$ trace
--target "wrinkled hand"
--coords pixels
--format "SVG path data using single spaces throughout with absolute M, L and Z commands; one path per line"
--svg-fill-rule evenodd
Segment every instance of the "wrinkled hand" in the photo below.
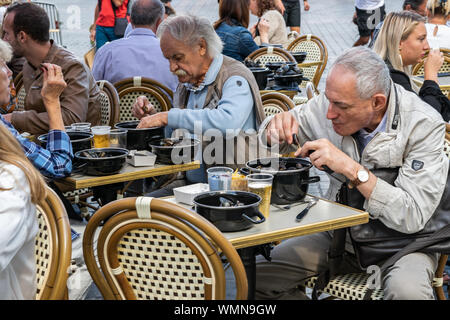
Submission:
M 425 59 L 424 64 L 425 80 L 433 80 L 437 82 L 437 74 L 442 65 L 444 61 L 444 57 L 442 51 L 441 53 L 439 49 L 434 49 L 429 51 L 428 57 Z
M 313 165 L 322 171 L 325 164 L 329 168 L 335 172 L 344 174 L 344 172 L 347 172 L 346 168 L 355 161 L 335 146 L 327 139 L 319 139 L 317 140 L 305 142 L 302 147 L 295 152 L 295 156 L 305 157 L 309 157 Z
M 307 2 L 309 1 L 304 1 L 304 11 L 309 11 L 310 7 L 309 3 Z
M 140 119 L 146 116 L 155 114 L 157 112 L 153 105 L 149 102 L 148 98 L 144 96 L 139 96 L 136 100 L 133 106 L 132 111 L 133 116 L 139 119 Z
M 291 145 L 293 141 L 292 134 L 298 132 L 299 125 L 297 121 L 293 115 L 289 112 L 283 112 L 283 113 L 276 114 L 267 127 L 266 134 L 267 142 L 272 145 L 279 143 L 281 144 L 285 142 Z
M 63 91 L 67 86 L 66 82 L 64 80 L 62 72 L 61 67 L 57 65 L 48 63 L 44 63 L 42 68 L 43 72 L 43 86 L 41 90 L 41 95 L 44 101 L 59 101 L 60 96 Z
M 159 127 L 166 126 L 168 121 L 168 117 L 167 112 L 161 112 L 151 115 L 147 115 L 141 118 L 139 123 L 137 127 L 135 128 L 144 128 Z

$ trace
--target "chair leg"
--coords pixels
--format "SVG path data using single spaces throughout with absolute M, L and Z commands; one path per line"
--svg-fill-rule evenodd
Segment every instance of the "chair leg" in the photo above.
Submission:
M 445 294 L 443 288 L 443 275 L 446 263 L 448 256 L 443 254 L 441 254 L 436 272 L 435 271 L 435 276 L 433 280 L 433 285 L 436 296 L 438 300 L 446 300 Z

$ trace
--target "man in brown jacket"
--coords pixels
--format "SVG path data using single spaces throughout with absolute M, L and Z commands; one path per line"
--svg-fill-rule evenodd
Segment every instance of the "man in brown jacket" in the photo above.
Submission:
M 25 106 L 25 112 L 9 114 L 4 117 L 20 132 L 24 131 L 34 134 L 46 133 L 49 129 L 49 119 L 40 93 L 43 82 L 43 73 L 40 67 L 41 63 L 50 63 L 59 65 L 62 69 L 67 86 L 60 96 L 62 116 L 65 126 L 77 122 L 90 122 L 92 126 L 100 123 L 101 115 L 100 92 L 89 70 L 72 53 L 61 47 L 49 39 L 49 19 L 44 9 L 32 3 L 21 3 L 12 6 L 7 9 L 3 25 L 4 34 L 3 39 L 12 46 L 14 54 L 25 57 L 27 61 L 23 67 L 23 80 L 26 93 Z

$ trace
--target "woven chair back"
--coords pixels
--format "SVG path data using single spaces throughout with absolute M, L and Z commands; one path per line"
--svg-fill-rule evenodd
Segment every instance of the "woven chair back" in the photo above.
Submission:
M 296 62 L 295 58 L 287 51 L 284 49 L 276 47 L 265 47 L 258 49 L 248 55 L 246 59 L 261 63 L 259 64 L 264 67 L 268 62 Z
M 61 201 L 53 190 L 47 187 L 47 198 L 37 206 L 37 215 L 39 230 L 35 240 L 35 253 L 37 272 L 37 285 L 36 300 L 59 300 L 67 298 L 67 289 L 68 269 L 70 265 L 72 248 L 70 224 L 66 211 Z
M 105 205 L 90 219 L 85 232 L 83 243 L 83 251 L 87 267 L 95 283 L 105 299 L 132 300 L 154 300 L 167 299 L 174 300 L 225 299 L 226 286 L 224 268 L 219 254 L 223 253 L 228 259 L 235 274 L 237 291 L 236 299 L 245 299 L 247 294 L 247 281 L 242 263 L 235 249 L 212 224 L 194 212 L 164 200 L 140 197 L 121 199 Z M 94 235 L 101 221 L 110 217 L 99 232 L 96 250 L 98 257 L 98 263 L 96 262 L 93 241 Z
M 101 114 L 101 125 L 108 125 L 112 127 L 118 122 L 119 116 L 119 97 L 117 92 L 114 86 L 110 82 L 105 80 L 101 80 L 96 82 L 100 90 Z
M 313 83 L 315 87 L 318 87 L 319 82 L 327 64 L 328 56 L 327 48 L 324 43 L 319 37 L 309 34 L 308 35 L 304 35 L 291 42 L 287 48 L 287 50 L 294 52 L 307 52 L 306 60 L 302 64 L 298 65 L 302 68 L 304 77 L 308 78 Z M 307 81 L 303 81 L 300 86 L 300 87 L 306 88 Z
M 138 120 L 132 114 L 132 108 L 135 101 L 139 96 L 146 96 L 155 108 L 157 112 L 168 111 L 171 107 L 171 100 L 173 97 L 173 92 L 163 85 L 152 79 L 141 77 L 135 77 L 122 80 L 114 84 L 119 96 L 120 105 L 118 122 Z

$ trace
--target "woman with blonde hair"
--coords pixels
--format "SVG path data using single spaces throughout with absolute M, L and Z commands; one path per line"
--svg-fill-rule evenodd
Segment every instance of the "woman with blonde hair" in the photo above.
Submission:
M 443 63 L 443 54 L 438 50 L 430 50 L 427 40 L 427 32 L 425 26 L 425 18 L 416 13 L 409 11 L 403 11 L 399 12 L 392 12 L 387 15 L 374 46 L 373 50 L 385 61 L 389 68 L 391 77 L 394 82 L 404 87 L 406 90 L 416 92 L 426 102 L 438 111 L 446 121 L 450 121 L 450 102 L 440 89 L 437 80 L 437 73 Z M 411 80 L 412 70 L 412 66 L 423 60 L 428 50 L 430 51 L 424 62 L 424 81 L 420 90 Z
M 426 23 L 427 34 L 427 38 L 432 48 L 445 48 L 450 49 L 450 27 L 446 25 L 449 19 L 450 15 L 450 0 L 428 0 L 427 6 L 428 12 L 428 23 Z
M 34 299 L 36 292 L 35 237 L 38 231 L 38 225 L 36 215 L 36 204 L 46 197 L 45 183 L 41 175 L 28 160 L 17 140 L 4 125 L 0 125 L 0 183 L 0 300 L 25 299 Z M 0 103 L 6 102 L 9 98 L 9 78 L 6 70 L 3 66 L 0 70 Z

